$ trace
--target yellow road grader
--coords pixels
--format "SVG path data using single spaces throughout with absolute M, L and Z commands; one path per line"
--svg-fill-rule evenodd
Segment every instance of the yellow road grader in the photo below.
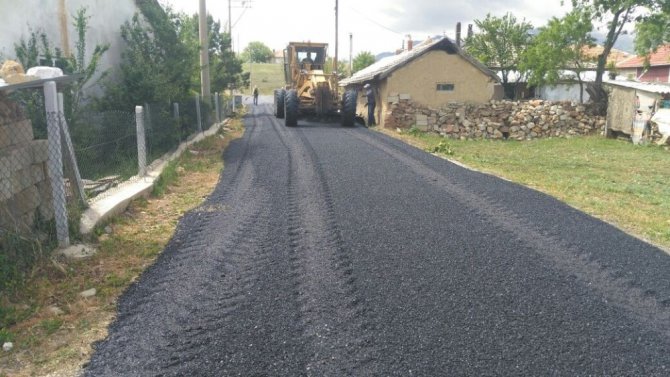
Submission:
M 357 92 L 353 90 L 344 91 L 343 95 L 339 96 L 338 78 L 336 73 L 324 73 L 327 54 L 327 43 L 300 42 L 290 42 L 284 52 L 284 71 L 286 86 L 274 91 L 274 113 L 277 118 L 283 118 L 287 127 L 296 127 L 299 116 L 312 115 L 319 117 L 340 114 L 343 127 L 350 127 L 354 126 L 357 97 Z

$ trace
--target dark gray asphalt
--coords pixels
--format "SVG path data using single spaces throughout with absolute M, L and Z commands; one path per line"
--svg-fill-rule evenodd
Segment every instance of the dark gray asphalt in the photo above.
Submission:
M 172 375 L 312 376 L 575 375 L 670 376 L 670 255 L 540 193 L 457 166 L 364 128 L 342 129 L 335 123 L 299 122 L 299 127 L 287 129 L 271 115 L 271 105 L 260 105 L 245 120 L 247 128 L 244 138 L 232 143 L 225 155 L 226 167 L 219 185 L 203 206 L 183 216 L 173 239 L 155 264 L 120 298 L 118 319 L 112 324 L 108 338 L 99 344 L 84 374 L 89 376 Z

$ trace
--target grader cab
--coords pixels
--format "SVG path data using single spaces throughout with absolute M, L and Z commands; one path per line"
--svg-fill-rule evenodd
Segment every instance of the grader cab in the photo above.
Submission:
M 274 105 L 276 118 L 284 118 L 286 126 L 291 127 L 296 126 L 299 117 L 307 115 L 322 117 L 327 115 L 340 114 L 342 121 L 342 125 L 350 127 L 354 125 L 357 96 L 356 91 L 347 91 L 339 96 L 338 77 L 336 73 L 325 73 L 325 67 L 327 55 L 327 43 L 291 42 L 284 51 L 284 72 L 286 84 L 284 88 L 275 90 Z

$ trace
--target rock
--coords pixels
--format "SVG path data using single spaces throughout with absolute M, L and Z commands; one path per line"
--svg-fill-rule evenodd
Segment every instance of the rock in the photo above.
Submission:
M 104 228 L 104 232 L 107 234 L 111 234 L 113 231 L 112 227 L 108 225 Z
M 3 351 L 8 352 L 12 350 L 13 348 L 13 343 L 11 342 L 5 342 L 3 345 Z
M 97 250 L 93 247 L 86 245 L 81 244 L 77 245 L 72 245 L 68 247 L 63 249 L 59 249 L 56 253 L 64 256 L 69 259 L 82 259 L 90 257 L 96 254 Z
M 64 314 L 64 311 L 62 310 L 58 307 L 54 305 L 48 307 L 48 311 L 52 314 L 56 316 L 59 316 Z
M 95 288 L 91 288 L 80 293 L 80 297 L 84 298 L 88 298 L 92 297 L 96 295 L 97 291 Z

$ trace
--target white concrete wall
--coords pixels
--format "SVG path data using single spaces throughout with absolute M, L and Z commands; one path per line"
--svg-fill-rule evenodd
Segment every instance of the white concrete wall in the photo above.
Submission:
M 73 18 L 80 7 L 86 7 L 89 18 L 89 27 L 86 36 L 87 59 L 90 57 L 96 45 L 109 44 L 110 48 L 105 54 L 99 67 L 104 70 L 116 67 L 120 63 L 123 43 L 120 34 L 121 25 L 132 18 L 137 9 L 134 0 L 64 0 L 65 4 L 70 51 L 74 54 L 77 37 Z M 44 30 L 53 46 L 63 49 L 60 27 L 59 6 L 60 0 L 0 0 L 0 60 L 9 59 L 15 59 L 14 44 L 19 42 L 21 38 L 28 40 L 31 30 Z
M 536 95 L 543 100 L 554 101 L 570 101 L 579 103 L 580 99 L 580 89 L 579 84 L 558 84 L 554 87 L 550 86 L 543 86 L 538 88 Z M 586 92 L 587 82 L 584 85 L 583 98 L 585 104 L 590 98 L 589 94 Z

